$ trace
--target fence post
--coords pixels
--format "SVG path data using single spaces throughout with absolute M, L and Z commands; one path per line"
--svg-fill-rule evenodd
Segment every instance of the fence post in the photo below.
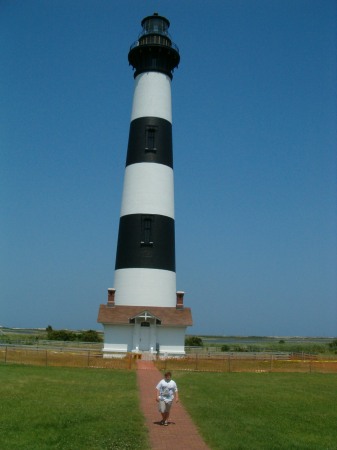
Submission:
M 87 367 L 89 367 L 90 363 L 90 350 L 88 350 L 87 361 Z
M 48 365 L 48 350 L 46 350 L 45 362 L 46 368 Z
M 7 362 L 7 348 L 8 348 L 6 345 L 5 352 L 5 365 Z
M 196 352 L 195 357 L 196 357 L 195 364 L 195 369 L 197 372 L 198 368 L 198 355 Z
M 231 370 L 231 356 L 229 353 L 228 358 L 228 371 L 230 374 Z

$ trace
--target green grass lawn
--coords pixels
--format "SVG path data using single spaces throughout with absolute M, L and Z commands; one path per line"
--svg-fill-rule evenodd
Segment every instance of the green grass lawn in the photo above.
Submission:
M 147 433 L 144 427 L 144 421 L 139 409 L 139 399 L 136 384 L 136 374 L 132 371 L 114 371 L 103 369 L 53 368 L 12 365 L 0 365 L 0 450 L 50 450 L 54 449 L 67 450 L 98 450 L 108 449 L 119 450 L 134 449 L 145 450 L 149 448 Z
M 209 446 L 214 450 L 224 449 L 229 450 L 277 450 L 337 450 L 337 376 L 329 374 L 263 374 L 241 373 L 230 374 L 202 373 L 185 373 L 176 371 L 173 376 L 178 385 L 182 402 L 190 413 Z
M 114 371 L 106 369 L 88 369 L 8 365 L 0 365 L 0 450 L 149 450 L 148 439 L 143 417 L 139 409 L 139 401 L 135 371 Z M 327 374 L 271 373 L 221 373 L 181 372 L 177 371 L 172 375 L 178 384 L 182 402 L 189 412 L 212 450 L 337 450 L 337 375 Z

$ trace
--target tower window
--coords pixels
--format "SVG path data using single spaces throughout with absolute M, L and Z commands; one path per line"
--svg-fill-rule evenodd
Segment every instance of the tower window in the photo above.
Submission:
M 145 147 L 146 151 L 156 151 L 156 130 L 154 127 L 150 127 L 146 129 L 146 145 Z
M 148 322 L 143 322 L 145 321 L 141 322 L 141 327 L 150 327 L 150 323 Z
M 142 219 L 142 228 L 141 232 L 142 236 L 141 245 L 144 246 L 153 246 L 152 235 L 153 217 L 151 216 L 143 216 Z

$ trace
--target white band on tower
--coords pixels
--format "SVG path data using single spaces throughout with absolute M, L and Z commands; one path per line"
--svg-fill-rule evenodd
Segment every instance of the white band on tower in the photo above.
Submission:
M 135 78 L 135 85 L 131 118 L 131 121 L 141 117 L 155 117 L 164 119 L 172 123 L 171 89 L 171 80 L 167 75 L 156 72 L 148 72 L 142 73 Z

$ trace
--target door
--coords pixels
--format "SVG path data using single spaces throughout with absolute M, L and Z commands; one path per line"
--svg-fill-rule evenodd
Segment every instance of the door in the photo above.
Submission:
M 141 322 L 140 333 L 139 346 L 139 350 L 144 351 L 149 351 L 150 349 L 150 323 L 148 322 Z

